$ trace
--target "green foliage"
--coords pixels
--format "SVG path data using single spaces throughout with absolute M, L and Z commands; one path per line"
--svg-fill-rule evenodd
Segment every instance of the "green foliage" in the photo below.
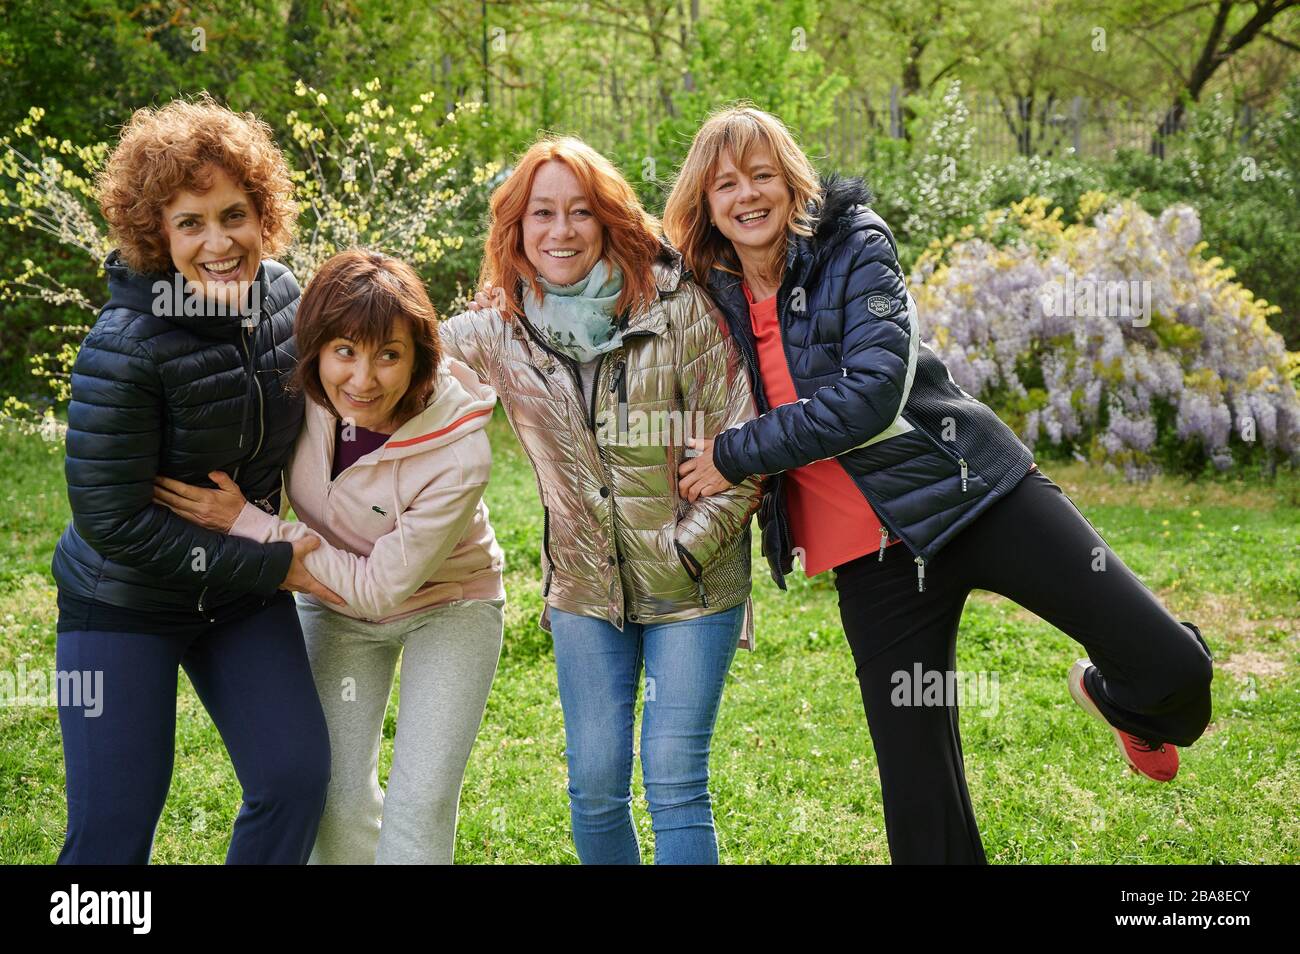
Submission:
M 1282 310 L 1269 321 L 1293 349 L 1300 348 L 1300 269 L 1294 267 L 1300 243 L 1300 79 L 1292 79 L 1275 111 L 1262 116 L 1250 133 L 1240 127 L 1238 114 L 1224 97 L 1216 96 L 1188 113 L 1186 133 L 1170 143 L 1163 161 L 1144 152 L 1122 151 L 1114 163 L 1101 167 L 1109 191 L 1133 195 L 1149 211 L 1156 212 L 1177 202 L 1188 202 L 1200 210 L 1206 240 L 1236 271 L 1240 279 Z
M 805 0 L 778 3 L 767 0 L 721 0 L 709 20 L 700 22 L 687 66 L 696 89 L 676 94 L 677 114 L 661 122 L 656 132 L 659 145 L 656 156 L 661 171 L 674 169 L 684 157 L 696 129 L 709 113 L 725 105 L 744 100 L 781 117 L 791 128 L 799 131 L 802 146 L 813 157 L 826 155 L 825 137 L 835 123 L 834 100 L 847 83 L 810 44 L 817 27 L 816 5 Z M 664 191 L 654 207 L 661 208 L 668 192 Z
M 915 3 L 892 0 L 869 9 L 836 0 L 725 0 L 689 7 L 664 0 L 635 7 L 567 2 L 488 3 L 460 0 L 430 6 L 415 0 L 345 6 L 290 0 L 251 0 L 234 8 L 212 2 L 140 5 L 129 0 L 71 0 L 55 7 L 33 0 L 11 0 L 0 28 L 2 129 L 44 102 L 43 130 L 61 142 L 106 144 L 135 107 L 208 88 L 234 108 L 255 110 L 289 147 L 304 104 L 294 88 L 302 80 L 343 116 L 359 77 L 382 76 L 386 103 L 429 146 L 455 152 L 439 160 L 439 173 L 467 185 L 445 217 L 455 221 L 428 231 L 454 238 L 420 266 L 440 310 L 452 308 L 478 273 L 488 190 L 474 171 L 506 162 L 543 130 L 581 134 L 615 160 L 651 210 L 658 212 L 698 122 L 720 105 L 746 99 L 785 118 L 821 169 L 863 174 L 879 196 L 875 205 L 896 233 L 904 266 L 910 269 L 930 243 L 982 223 L 986 213 L 1035 194 L 1066 210 L 1065 225 L 1088 192 L 1135 197 L 1153 214 L 1180 201 L 1198 208 L 1207 239 L 1243 282 L 1281 309 L 1267 318 L 1293 348 L 1300 347 L 1300 271 L 1291 266 L 1300 231 L 1295 185 L 1300 172 L 1300 79 L 1293 78 L 1273 110 L 1263 110 L 1248 141 L 1227 98 L 1212 96 L 1188 112 L 1186 133 L 1170 141 L 1166 160 L 1126 151 L 1113 162 L 1086 161 L 1072 155 L 1019 157 L 999 163 L 977 161 L 976 126 L 954 77 L 969 79 L 982 91 L 1052 96 L 1064 77 L 1123 68 L 1139 89 L 1155 81 L 1130 40 L 1113 31 L 1104 57 L 1088 46 L 1092 13 L 1072 2 L 1053 4 L 1053 28 L 1042 34 L 1038 14 L 1028 4 Z M 34 355 L 53 373 L 81 318 L 53 310 L 44 290 L 5 300 L 5 333 L 0 341 L 0 390 L 30 404 L 51 392 L 31 374 Z M 103 300 L 99 264 L 49 234 L 0 227 L 0 279 L 15 280 L 29 258 L 42 271 L 36 282 L 78 292 L 89 303 Z M 881 107 L 880 89 L 904 77 L 907 138 L 893 139 L 866 126 L 865 164 L 844 168 L 840 105 L 852 98 Z M 382 189 L 348 206 L 360 215 L 398 202 L 420 207 L 411 190 Z M 342 228 L 322 240 L 309 216 L 307 261 L 353 234 L 359 241 L 375 232 Z M 402 146 L 407 129 L 376 122 L 365 135 L 370 150 Z M 319 181 L 339 185 L 345 165 L 322 156 Z M 1059 48 L 1061 63 L 1044 67 L 1041 52 Z M 1009 68 L 1023 59 L 1033 66 L 1026 79 Z M 881 44 L 902 51 L 897 61 L 881 58 Z

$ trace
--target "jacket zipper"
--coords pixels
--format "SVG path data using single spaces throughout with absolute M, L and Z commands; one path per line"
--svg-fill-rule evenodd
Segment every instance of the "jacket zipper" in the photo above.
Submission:
M 914 429 L 921 431 L 944 455 L 958 464 L 962 493 L 968 492 L 969 465 L 962 454 L 951 449 L 947 446 L 948 442 L 936 440 L 922 425 L 913 425 Z
M 620 357 L 615 366 L 614 376 L 609 390 L 611 394 L 617 392 L 616 422 L 617 432 L 620 441 L 625 439 L 628 424 L 627 395 L 625 378 L 626 358 Z M 595 390 L 593 386 L 593 405 Z
M 703 607 L 707 609 L 709 605 L 707 595 L 702 580 L 703 568 L 690 552 L 678 540 L 674 542 L 679 558 L 687 572 L 695 584 Z
M 793 372 L 786 337 L 784 333 L 784 312 L 781 299 L 781 289 L 778 289 L 778 330 L 781 340 L 783 354 L 785 358 L 788 372 L 793 382 Z M 925 559 L 918 554 L 914 558 L 918 568 L 918 592 L 924 592 Z M 871 502 L 865 491 L 859 488 L 868 501 L 884 527 L 888 526 L 878 507 Z M 959 458 L 959 464 L 962 476 L 962 488 L 965 493 L 967 469 L 965 460 Z M 883 560 L 884 545 L 883 542 L 878 557 L 878 561 Z M 890 528 L 888 529 L 902 540 L 903 536 Z M 840 461 L 842 467 L 848 472 L 847 467 Z M 904 409 L 900 408 L 900 415 Z M 854 480 L 855 487 L 858 481 Z M 853 475 L 849 474 L 852 480 Z
M 777 314 L 778 332 L 787 369 L 793 383 L 793 373 L 787 341 L 784 332 L 784 303 L 782 297 L 786 284 L 784 280 L 777 293 Z M 780 532 L 782 545 L 789 553 L 792 540 L 792 535 L 789 529 L 785 514 L 785 507 L 776 506 L 778 525 Z M 781 571 L 781 583 L 783 589 L 785 573 Z M 784 299 L 788 303 L 788 293 Z M 794 273 L 787 271 L 788 276 Z
M 594 436 L 596 430 L 595 415 L 596 401 L 600 370 L 603 363 L 604 355 L 602 354 L 597 357 L 592 377 L 592 385 L 588 413 L 588 425 Z M 578 379 L 579 391 L 582 395 L 582 386 L 579 371 Z M 575 361 L 575 368 L 578 368 Z
M 895 537 L 904 544 L 913 555 L 918 568 L 918 582 L 919 592 L 924 590 L 925 561 L 911 545 L 902 534 L 892 527 L 883 512 L 871 498 L 867 491 L 859 485 L 842 460 L 836 457 L 837 461 L 865 498 L 882 525 L 880 547 L 878 551 L 878 562 L 883 561 L 885 550 L 889 536 Z
M 752 332 L 748 328 L 738 329 L 725 308 L 724 314 L 732 328 L 732 338 L 739 342 L 742 356 L 747 363 L 757 408 L 761 416 L 771 408 L 761 387 L 758 360 L 751 337 Z M 781 570 L 780 562 L 789 552 L 788 542 L 791 536 L 784 514 L 784 509 L 778 503 L 778 489 L 783 487 L 783 475 L 773 475 L 771 487 L 769 491 L 773 496 L 775 516 L 778 530 L 778 546 L 781 551 L 778 558 L 777 575 L 778 588 L 785 589 L 785 573 Z M 738 292 L 744 306 L 743 311 L 747 313 L 747 304 L 743 302 L 743 292 Z M 732 287 L 739 290 L 739 283 Z M 786 358 L 788 368 L 789 358 L 787 353 Z
M 249 347 L 248 341 L 255 333 L 255 328 L 249 328 L 246 335 L 241 336 L 240 340 L 249 366 L 253 384 L 258 396 L 258 440 L 251 454 L 237 465 L 231 477 L 237 482 L 239 473 L 243 466 L 253 460 L 259 453 L 264 440 L 265 422 L 265 416 L 264 395 L 256 375 L 256 368 L 252 363 L 253 359 Z
M 252 453 L 234 468 L 231 479 L 237 482 L 240 471 L 244 465 L 254 459 L 259 452 L 264 441 L 265 419 L 265 399 L 259 382 L 256 376 L 256 368 L 252 364 L 252 357 L 248 342 L 255 332 L 254 328 L 249 328 L 246 335 L 242 335 L 240 339 L 253 380 L 252 382 L 257 392 L 259 409 L 258 414 L 259 430 L 257 442 Z M 197 611 L 212 623 L 213 619 L 208 617 L 204 607 L 204 601 L 208 589 L 205 585 L 199 596 L 197 603 Z
M 205 585 L 200 594 L 197 603 L 197 609 L 200 614 L 201 615 L 210 622 L 215 622 L 215 619 L 208 616 L 204 606 L 204 600 L 208 589 Z
M 519 320 L 529 336 L 539 348 L 567 367 L 573 376 L 580 399 L 585 398 L 578 362 L 558 352 L 546 345 L 534 331 L 529 323 L 521 316 Z M 595 422 L 595 397 L 598 392 L 599 372 L 604 355 L 600 355 L 593 373 L 592 397 L 589 408 L 588 423 L 594 439 L 596 431 Z M 544 547 L 546 551 L 548 563 L 553 566 L 549 552 L 549 511 L 544 505 Z M 625 334 L 624 341 L 629 337 L 636 337 L 651 332 L 641 332 L 629 336 Z M 543 597 L 549 592 L 550 581 L 544 585 Z M 612 539 L 617 554 L 617 538 L 612 533 Z M 597 457 L 603 467 L 598 448 Z M 609 479 L 602 473 L 604 479 Z M 611 532 L 613 528 L 611 519 Z

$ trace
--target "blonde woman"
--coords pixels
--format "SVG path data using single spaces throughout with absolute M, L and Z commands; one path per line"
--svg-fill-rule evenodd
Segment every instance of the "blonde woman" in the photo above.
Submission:
M 869 195 L 859 179 L 821 180 L 779 118 L 743 105 L 718 112 L 698 130 L 667 203 L 664 229 L 717 301 L 747 362 L 762 416 L 702 442 L 700 456 L 682 464 L 682 490 L 694 502 L 758 475 L 773 475 L 760 515 L 764 548 L 775 581 L 782 589 L 797 549 L 807 576 L 834 569 L 844 630 L 853 654 L 879 769 L 891 856 L 895 862 L 983 862 L 985 858 L 965 780 L 955 699 L 924 693 L 922 683 L 950 685 L 962 607 L 974 587 L 1004 594 L 1077 639 L 1091 654 L 1069 673 L 1069 691 L 1084 709 L 1108 727 L 1133 770 L 1160 782 L 1171 779 L 1179 766 L 1176 746 L 1194 743 L 1210 720 L 1211 655 L 1196 626 L 1179 623 L 1108 547 L 1059 487 L 1036 469 L 1030 453 L 991 409 L 957 387 L 940 359 L 921 340 L 915 305 L 907 290 L 891 232 L 868 205 Z

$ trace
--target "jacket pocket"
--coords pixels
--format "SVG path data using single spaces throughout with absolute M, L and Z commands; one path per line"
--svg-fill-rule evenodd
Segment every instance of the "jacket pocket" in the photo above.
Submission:
M 708 596 L 703 582 L 704 568 L 694 556 L 678 541 L 674 539 L 674 545 L 678 556 L 688 575 L 695 584 L 701 605 L 707 608 L 709 605 Z
M 549 514 L 549 508 L 544 505 L 543 509 L 544 515 L 544 523 L 542 549 L 545 562 L 542 594 L 544 598 L 548 596 L 553 576 L 553 563 L 549 547 L 549 531 L 550 527 Z
M 762 552 L 769 562 L 773 579 L 781 589 L 785 589 L 783 576 L 793 571 L 793 560 L 783 522 L 781 495 L 784 489 L 780 476 L 770 482 L 761 499 L 758 514 Z
M 675 549 L 682 564 L 686 569 L 688 574 L 694 582 L 698 582 L 702 579 L 703 573 L 703 567 L 687 549 L 678 541 L 674 541 Z
M 961 450 L 950 442 L 940 441 L 920 426 L 914 426 L 911 430 L 871 445 L 854 449 L 841 456 L 852 472 L 863 476 L 880 474 L 883 481 L 901 486 L 886 488 L 889 497 L 898 496 L 912 485 L 929 484 L 955 477 L 963 494 L 973 490 L 973 484 L 982 484 L 981 479 L 971 473 Z
M 847 451 L 840 458 L 856 473 L 865 475 L 913 463 L 927 457 L 946 458 L 946 454 L 922 428 L 914 429 L 879 442 Z M 935 459 L 934 464 L 940 463 Z

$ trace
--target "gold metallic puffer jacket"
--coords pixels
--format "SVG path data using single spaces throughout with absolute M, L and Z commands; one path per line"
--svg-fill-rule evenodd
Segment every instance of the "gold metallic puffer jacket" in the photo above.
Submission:
M 624 624 L 679 621 L 747 604 L 741 645 L 752 647 L 750 519 L 761 498 L 760 476 L 692 504 L 677 493 L 677 475 L 686 437 L 709 437 L 756 416 L 751 387 L 725 322 L 703 290 L 682 275 L 681 257 L 667 246 L 654 268 L 659 297 L 651 307 L 627 319 L 621 347 L 600 357 L 596 370 L 594 401 L 588 406 L 576 362 L 543 345 L 525 318 L 505 320 L 496 309 L 467 312 L 441 323 L 439 330 L 444 352 L 465 362 L 493 387 L 534 469 L 544 513 L 542 552 L 544 609 L 540 625 L 550 631 L 549 608 L 606 619 L 621 630 Z

